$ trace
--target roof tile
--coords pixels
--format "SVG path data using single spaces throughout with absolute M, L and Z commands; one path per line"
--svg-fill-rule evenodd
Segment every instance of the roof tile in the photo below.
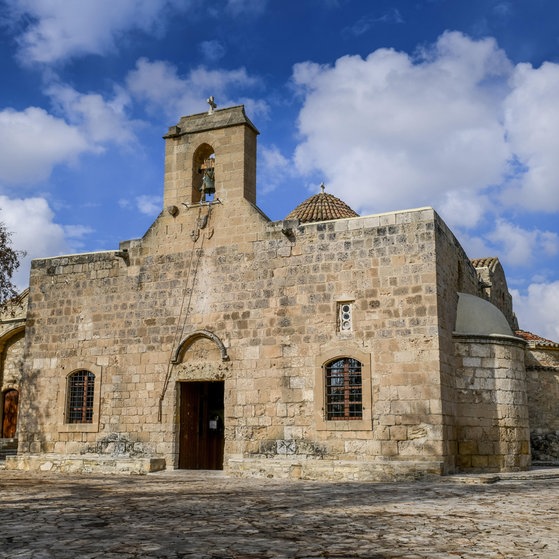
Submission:
M 303 202 L 292 211 L 285 219 L 297 219 L 302 223 L 306 223 L 356 217 L 360 216 L 344 202 L 331 194 L 323 192 L 312 196 Z
M 527 331 L 521 330 L 516 330 L 515 335 L 529 342 L 533 342 L 535 345 L 542 346 L 550 347 L 559 348 L 559 343 L 554 342 L 550 340 L 537 335 Z

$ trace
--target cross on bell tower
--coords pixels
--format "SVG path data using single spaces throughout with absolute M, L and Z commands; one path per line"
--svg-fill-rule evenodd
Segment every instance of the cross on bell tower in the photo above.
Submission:
M 210 96 L 207 100 L 208 105 L 209 103 L 209 107 L 208 114 L 213 114 L 215 108 L 216 109 L 217 108 L 217 104 L 216 104 L 213 96 Z
M 239 204 L 243 199 L 254 205 L 256 201 L 256 142 L 258 131 L 246 115 L 242 105 L 215 110 L 216 104 L 213 96 L 207 99 L 210 111 L 182 117 L 176 125 L 169 128 L 169 132 L 164 137 L 166 142 L 164 207 L 187 205 L 216 201 L 216 193 L 222 204 Z

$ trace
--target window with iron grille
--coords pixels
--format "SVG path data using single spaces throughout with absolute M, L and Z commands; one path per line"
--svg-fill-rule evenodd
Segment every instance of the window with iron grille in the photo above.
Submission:
M 329 420 L 355 420 L 362 419 L 363 415 L 362 396 L 362 375 L 361 373 L 362 365 L 358 360 L 347 357 L 343 357 L 331 361 L 325 365 L 326 401 L 326 418 Z
M 93 415 L 94 392 L 95 374 L 85 370 L 80 370 L 71 374 L 68 379 L 67 423 L 92 423 Z

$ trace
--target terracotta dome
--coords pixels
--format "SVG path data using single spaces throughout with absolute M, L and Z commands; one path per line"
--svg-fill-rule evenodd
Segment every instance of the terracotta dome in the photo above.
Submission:
M 312 196 L 296 207 L 285 219 L 297 219 L 302 223 L 306 223 L 331 220 L 354 217 L 359 215 L 344 202 L 331 194 L 325 193 L 323 184 L 321 186 L 322 191 L 318 194 Z

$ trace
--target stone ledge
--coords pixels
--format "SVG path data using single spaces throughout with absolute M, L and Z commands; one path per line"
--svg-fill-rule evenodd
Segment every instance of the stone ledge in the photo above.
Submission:
M 166 465 L 164 458 L 133 458 L 106 456 L 93 454 L 81 455 L 69 455 L 47 454 L 36 455 L 26 454 L 7 457 L 5 468 L 9 470 L 40 471 L 45 471 L 67 473 L 94 473 L 117 474 L 143 475 L 165 469 Z
M 312 480 L 381 482 L 414 480 L 423 478 L 443 475 L 444 468 L 442 462 L 434 461 L 393 461 L 371 462 L 332 460 L 299 459 L 293 457 L 284 459 L 261 459 L 257 458 L 243 459 L 231 459 L 226 463 L 225 474 L 236 477 L 263 477 L 283 479 L 293 479 Z
M 489 484 L 504 481 L 528 481 L 540 479 L 559 479 L 559 465 L 555 464 L 554 467 L 549 467 L 537 466 L 526 470 L 506 472 L 490 473 L 474 473 L 470 474 L 466 473 L 453 474 L 445 478 L 445 481 L 466 484 Z

